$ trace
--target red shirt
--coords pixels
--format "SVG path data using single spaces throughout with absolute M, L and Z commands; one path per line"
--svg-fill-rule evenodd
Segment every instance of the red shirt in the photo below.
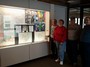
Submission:
M 58 25 L 55 29 L 53 34 L 55 35 L 53 36 L 55 41 L 62 43 L 60 42 L 64 43 L 62 42 L 66 41 L 67 33 L 66 35 L 67 32 L 65 31 L 67 31 L 65 27 L 64 26 L 60 27 Z

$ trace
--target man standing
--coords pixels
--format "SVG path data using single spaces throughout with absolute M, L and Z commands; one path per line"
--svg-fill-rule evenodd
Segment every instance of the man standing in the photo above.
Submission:
M 81 27 L 77 24 L 75 22 L 75 17 L 71 17 L 69 26 L 68 27 L 68 38 L 67 51 L 68 56 L 72 65 L 76 66 L 77 62 L 78 48 L 78 42 L 79 38 L 80 34 L 79 36 L 80 29 Z

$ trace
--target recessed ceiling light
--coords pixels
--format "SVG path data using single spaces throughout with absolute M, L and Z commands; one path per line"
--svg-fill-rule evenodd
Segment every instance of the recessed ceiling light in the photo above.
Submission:
M 75 1 L 73 0 L 69 0 L 66 2 L 71 3 L 75 3 Z

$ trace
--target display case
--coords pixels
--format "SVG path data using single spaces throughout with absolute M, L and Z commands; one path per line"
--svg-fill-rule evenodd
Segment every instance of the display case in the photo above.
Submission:
M 12 45 L 16 45 L 20 44 L 27 43 L 46 41 L 46 36 L 49 36 L 49 18 L 50 14 L 49 11 L 40 10 L 34 9 L 22 8 L 18 7 L 4 6 L 0 6 L 0 47 L 5 46 Z

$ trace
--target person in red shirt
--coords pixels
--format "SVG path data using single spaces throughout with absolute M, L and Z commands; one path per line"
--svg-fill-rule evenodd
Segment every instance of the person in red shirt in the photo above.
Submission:
M 54 34 L 53 38 L 54 36 L 54 41 L 56 44 L 57 49 L 58 53 L 58 58 L 54 61 L 58 62 L 60 59 L 60 65 L 63 65 L 64 57 L 64 53 L 66 50 L 66 39 L 67 35 L 66 37 L 67 33 L 66 35 L 67 31 L 66 33 L 67 29 L 63 26 L 64 22 L 61 18 L 58 23 L 58 25 L 55 29 L 53 34 Z

